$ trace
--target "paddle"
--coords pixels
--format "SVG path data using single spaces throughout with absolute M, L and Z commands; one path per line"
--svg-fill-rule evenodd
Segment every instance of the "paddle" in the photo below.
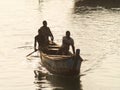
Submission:
M 31 55 L 32 54 L 37 51 L 37 50 L 30 53 L 27 55 L 25 56 L 27 57 Z

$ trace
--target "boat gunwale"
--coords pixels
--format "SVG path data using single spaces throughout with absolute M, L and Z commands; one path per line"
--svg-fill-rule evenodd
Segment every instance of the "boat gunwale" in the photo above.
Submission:
M 74 57 L 74 55 L 70 54 L 72 55 L 49 55 L 45 53 L 41 52 L 40 52 L 42 56 L 50 60 L 57 61 L 69 60 L 70 59 Z M 62 56 L 62 57 L 61 58 L 61 56 Z

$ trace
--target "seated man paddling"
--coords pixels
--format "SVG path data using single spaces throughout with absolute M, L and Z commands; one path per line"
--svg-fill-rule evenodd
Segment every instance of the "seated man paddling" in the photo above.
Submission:
M 36 52 L 37 50 L 37 48 L 36 47 L 38 42 L 38 49 L 44 52 L 48 51 L 47 50 L 47 48 L 49 44 L 49 38 L 50 36 L 52 43 L 54 38 L 49 28 L 48 26 L 47 28 L 47 21 L 43 21 L 43 26 L 38 30 L 38 34 L 39 35 L 35 36 L 34 49 Z
M 62 41 L 62 45 L 57 53 L 57 54 L 68 55 L 69 54 L 69 50 L 70 46 L 72 46 L 72 50 L 74 55 L 75 53 L 74 41 L 70 36 L 70 31 L 66 31 L 66 36 L 63 37 Z

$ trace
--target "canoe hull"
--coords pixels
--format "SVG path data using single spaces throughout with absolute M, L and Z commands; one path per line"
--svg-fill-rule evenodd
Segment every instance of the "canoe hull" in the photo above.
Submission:
M 70 51 L 68 55 L 63 55 L 57 54 L 58 51 L 60 47 L 55 43 L 50 43 L 48 47 L 48 49 L 46 53 L 41 51 L 40 52 L 40 56 L 42 64 L 50 73 L 58 75 L 67 76 L 76 76 L 76 75 L 78 76 L 80 72 L 80 70 L 82 59 L 79 54 L 80 50 L 78 49 L 77 48 L 76 53 L 74 56 Z
M 53 58 L 55 57 L 50 57 L 49 55 L 45 55 L 45 54 L 41 52 L 40 54 L 41 58 L 41 61 L 43 65 L 50 73 L 54 74 L 63 75 L 67 75 L 68 77 L 68 75 L 72 76 L 79 75 L 80 71 L 80 68 L 81 64 L 80 60 L 76 60 L 75 58 L 77 57 L 73 56 L 69 57 L 64 57 L 64 58 L 60 56 L 61 58 L 58 59 L 60 60 Z M 75 66 L 75 62 L 77 61 L 77 63 Z

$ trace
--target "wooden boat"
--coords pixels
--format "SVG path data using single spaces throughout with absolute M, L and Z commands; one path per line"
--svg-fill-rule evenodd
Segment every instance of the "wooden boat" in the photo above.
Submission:
M 41 61 L 43 65 L 50 73 L 58 75 L 67 76 L 74 76 L 78 75 L 79 77 L 81 63 L 82 61 L 82 59 L 79 55 L 79 49 L 76 50 L 76 54 L 74 56 L 70 51 L 68 55 L 58 55 L 57 52 L 58 51 L 60 47 L 55 43 L 50 43 L 48 49 L 48 51 L 46 53 L 41 51 L 40 50 L 40 55 Z

